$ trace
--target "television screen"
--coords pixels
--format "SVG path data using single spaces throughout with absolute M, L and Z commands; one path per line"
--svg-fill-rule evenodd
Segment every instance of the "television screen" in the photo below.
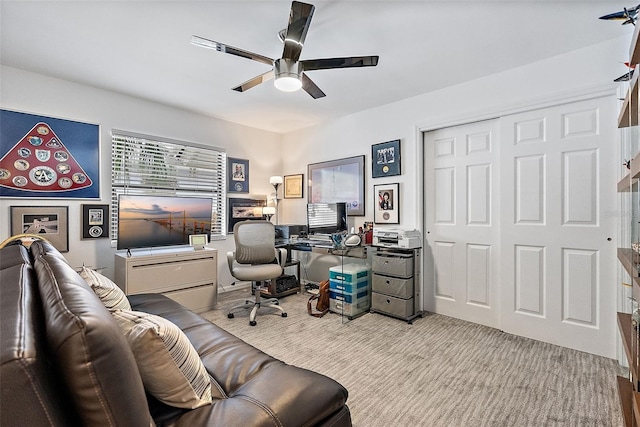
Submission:
M 339 203 L 311 203 L 307 205 L 307 214 L 308 230 L 309 234 L 318 233 L 334 233 L 347 230 L 347 210 L 346 203 L 341 202 Z
M 128 195 L 120 195 L 118 202 L 118 226 L 117 249 L 125 249 L 179 245 L 189 244 L 189 235 L 196 234 L 210 234 L 212 217 L 212 198 L 158 196 Z

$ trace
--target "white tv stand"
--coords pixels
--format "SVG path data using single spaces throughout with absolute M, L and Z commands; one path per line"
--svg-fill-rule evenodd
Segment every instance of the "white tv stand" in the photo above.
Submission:
M 115 282 L 127 295 L 145 293 L 162 293 L 197 313 L 212 309 L 217 305 L 217 250 L 213 249 L 180 251 L 164 251 L 151 255 L 135 255 L 129 256 L 125 253 L 115 253 Z

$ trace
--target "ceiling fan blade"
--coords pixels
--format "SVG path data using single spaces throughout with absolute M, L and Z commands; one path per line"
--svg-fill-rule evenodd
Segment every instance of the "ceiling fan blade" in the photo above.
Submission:
M 379 57 L 377 56 L 362 56 L 358 57 L 331 58 L 299 61 L 305 71 L 338 68 L 363 67 L 377 66 Z
M 302 88 L 310 95 L 315 99 L 327 96 L 307 75 L 303 73 L 301 77 L 302 83 Z
M 284 48 L 282 57 L 294 61 L 298 61 L 311 21 L 315 9 L 314 5 L 293 1 L 290 13 L 289 21 L 284 40 Z
M 243 92 L 269 80 L 273 79 L 274 75 L 273 70 L 269 71 L 251 79 L 232 89 L 235 91 Z
M 268 65 L 273 66 L 274 60 L 265 56 L 250 52 L 214 41 L 193 35 L 191 39 L 191 44 L 197 46 L 211 49 L 241 57 L 257 61 Z

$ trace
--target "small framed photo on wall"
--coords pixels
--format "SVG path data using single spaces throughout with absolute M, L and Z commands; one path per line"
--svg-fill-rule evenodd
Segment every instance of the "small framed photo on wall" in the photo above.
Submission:
M 40 235 L 47 240 L 57 249 L 61 252 L 68 252 L 68 206 L 10 206 L 11 222 L 11 234 L 14 235 L 23 233 Z
M 372 145 L 372 177 L 375 178 L 387 176 L 401 175 L 401 164 L 400 139 L 386 142 Z
M 109 205 L 105 204 L 98 205 L 90 204 L 82 204 L 82 239 L 109 238 L 110 233 L 109 232 Z
M 388 184 L 374 185 L 374 197 L 375 201 L 374 212 L 374 223 L 379 224 L 399 224 L 399 183 Z
M 296 175 L 284 175 L 284 198 L 303 198 L 303 180 L 304 174 L 298 174 Z
M 227 166 L 228 186 L 227 191 L 231 193 L 249 193 L 249 160 L 229 157 Z

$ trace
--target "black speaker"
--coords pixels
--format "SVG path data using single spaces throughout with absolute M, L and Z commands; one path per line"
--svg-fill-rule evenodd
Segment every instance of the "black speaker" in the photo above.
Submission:
M 282 275 L 276 279 L 275 292 L 278 294 L 297 287 L 298 286 L 296 276 L 294 275 Z

